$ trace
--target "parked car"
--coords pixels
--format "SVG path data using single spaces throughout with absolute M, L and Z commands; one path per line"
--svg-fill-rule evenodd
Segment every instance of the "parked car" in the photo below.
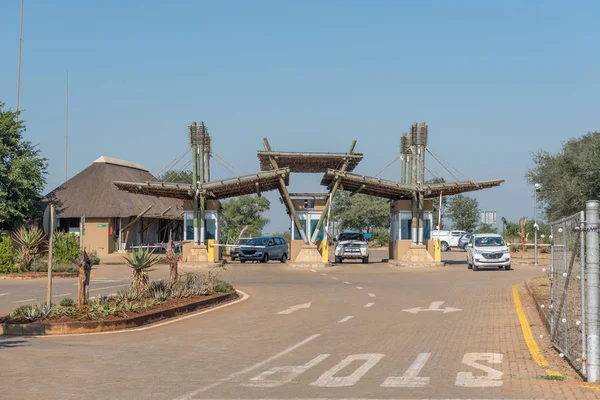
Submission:
M 368 263 L 369 259 L 369 253 L 367 240 L 363 233 L 348 232 L 344 232 L 339 234 L 335 240 L 336 242 L 335 253 L 335 263 L 342 263 L 343 259 L 361 259 L 363 263 Z
M 257 261 L 265 264 L 271 260 L 278 260 L 282 263 L 287 262 L 289 251 L 287 242 L 282 237 L 268 236 L 264 236 L 251 239 L 245 244 L 240 247 L 239 258 L 241 263 L 245 263 L 247 261 Z
M 466 246 L 469 242 L 472 235 L 473 234 L 467 233 L 460 237 L 458 244 L 458 247 L 466 251 Z
M 476 271 L 483 267 L 492 267 L 509 270 L 511 269 L 511 257 L 508 248 L 501 235 L 497 234 L 474 234 L 467 245 L 467 260 L 468 268 Z
M 441 251 L 448 251 L 454 247 L 459 247 L 459 241 L 462 236 L 468 232 L 460 230 L 442 230 L 438 231 L 436 230 L 431 231 L 432 240 L 438 239 L 439 236 L 441 247 Z
M 230 251 L 230 256 L 232 261 L 234 261 L 239 258 L 240 247 L 232 247 Z M 240 238 L 236 243 L 236 245 L 243 245 L 248 243 L 252 238 Z

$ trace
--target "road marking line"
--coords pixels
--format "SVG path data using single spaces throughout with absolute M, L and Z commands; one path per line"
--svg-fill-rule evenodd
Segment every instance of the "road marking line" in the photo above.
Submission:
M 37 299 L 25 299 L 27 300 L 22 300 L 10 302 L 13 304 L 27 302 L 34 301 Z
M 321 375 L 316 381 L 310 384 L 311 386 L 322 387 L 347 387 L 352 386 L 355 384 L 372 368 L 384 357 L 384 354 L 376 353 L 370 354 L 356 354 L 347 357 L 335 366 Z M 362 365 L 355 369 L 354 372 L 344 376 L 335 376 L 344 369 L 355 361 L 363 361 Z
M 311 269 L 311 273 L 312 272 L 316 273 L 317 271 L 313 269 Z
M 364 308 L 368 308 L 372 307 L 375 303 L 369 302 L 371 303 L 367 303 L 364 307 Z
M 130 284 L 123 284 L 121 285 L 117 285 L 105 287 L 100 288 L 90 289 L 90 291 L 96 291 L 101 290 L 114 288 L 127 286 Z
M 237 292 L 242 295 L 242 298 L 224 304 L 216 307 L 186 315 L 180 317 L 138 328 L 134 328 L 130 329 L 117 331 L 97 332 L 74 334 L 47 335 L 30 336 L 37 338 L 54 338 L 78 336 L 104 335 L 113 334 L 128 333 L 144 331 L 160 327 L 191 318 L 223 308 L 228 307 L 243 301 L 247 300 L 250 296 L 244 292 L 236 289 Z
M 344 323 L 348 321 L 353 318 L 355 317 L 353 316 L 348 316 L 344 318 L 337 322 L 341 323 Z
M 364 287 L 356 286 L 356 289 L 362 290 L 363 288 Z
M 71 293 L 64 293 L 66 294 L 60 294 L 54 295 L 51 297 L 59 297 L 71 295 Z
M 339 280 L 339 278 L 335 277 L 331 277 L 331 279 L 335 280 Z
M 327 276 L 327 274 L 323 273 L 320 274 L 323 276 Z
M 314 334 L 292 346 L 271 357 L 264 360 L 239 371 L 233 373 L 211 384 L 184 395 L 175 399 L 178 400 L 191 400 L 196 395 L 206 391 L 238 377 L 252 371 L 262 367 L 267 364 L 280 358 L 321 336 L 320 334 Z
M 379 386 L 384 387 L 395 387 L 410 388 L 427 387 L 430 381 L 430 377 L 418 377 L 421 371 L 431 355 L 431 353 L 420 353 L 405 373 L 399 377 L 390 376 Z
M 0 297 L 3 296 L 5 296 L 9 294 L 10 293 L 0 293 Z
M 524 338 L 531 355 L 534 360 L 540 367 L 549 368 L 550 365 L 540 350 L 540 349 L 533 336 L 531 329 L 524 312 L 518 291 L 518 284 L 512 286 L 513 298 L 517 314 L 522 330 Z M 558 376 L 562 376 L 562 374 L 546 369 L 546 373 L 549 375 Z
M 305 303 L 297 305 L 291 306 L 287 308 L 286 309 L 276 313 L 277 314 L 288 315 L 296 311 L 301 309 L 305 309 L 310 308 L 311 304 L 310 301 L 309 303 Z
M 345 281 L 342 283 L 349 285 L 351 284 L 351 282 Z
M 374 298 L 377 296 L 373 293 L 368 293 L 369 296 L 373 298 Z

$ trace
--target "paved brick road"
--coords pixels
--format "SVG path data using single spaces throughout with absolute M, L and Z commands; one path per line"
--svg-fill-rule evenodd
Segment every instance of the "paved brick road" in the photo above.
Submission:
M 183 321 L 139 332 L 67 338 L 27 338 L 0 339 L 0 358 L 3 399 L 37 398 L 50 399 L 256 399 L 297 398 L 442 399 L 446 398 L 569 399 L 599 398 L 600 392 L 585 388 L 575 379 L 559 382 L 541 379 L 547 372 L 533 361 L 524 340 L 513 302 L 512 286 L 539 273 L 531 269 L 518 269 L 514 271 L 469 271 L 461 262 L 465 253 L 453 252 L 445 255 L 457 261 L 445 268 L 425 270 L 399 269 L 380 264 L 364 265 L 345 265 L 322 271 L 291 269 L 278 264 L 231 266 L 225 276 L 251 296 L 246 301 Z M 290 307 L 310 303 L 310 307 L 290 312 Z

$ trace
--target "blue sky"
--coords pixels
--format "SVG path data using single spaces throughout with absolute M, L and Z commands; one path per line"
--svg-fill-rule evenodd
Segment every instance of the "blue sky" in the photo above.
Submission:
M 204 120 L 212 135 L 215 152 L 245 174 L 259 170 L 255 151 L 262 148 L 262 137 L 268 137 L 275 151 L 346 151 L 352 139 L 358 140 L 356 151 L 366 155 L 356 172 L 372 176 L 397 156 L 400 135 L 416 120 L 429 123 L 430 147 L 473 180 L 507 179 L 501 187 L 477 193 L 481 208 L 511 219 L 533 214 L 532 192 L 523 178 L 533 152 L 541 148 L 556 152 L 562 141 L 600 128 L 597 102 L 600 31 L 596 28 L 600 7 L 598 2 L 434 1 L 106 1 L 98 2 L 25 0 L 20 106 L 27 124 L 27 138 L 38 144 L 49 161 L 48 191 L 64 182 L 65 84 L 68 69 L 70 92 L 70 137 L 69 172 L 71 177 L 103 155 L 139 162 L 156 174 L 187 147 L 187 126 L 194 120 Z M 0 9 L 0 99 L 13 109 L 16 98 L 20 0 L 4 0 Z M 290 226 L 283 208 L 273 192 L 268 232 L 279 231 Z M 318 175 L 292 176 L 292 191 L 320 191 Z M 232 174 L 215 162 L 212 176 L 222 179 Z M 380 175 L 398 181 L 398 162 Z M 445 171 L 434 160 L 427 164 L 441 173 Z

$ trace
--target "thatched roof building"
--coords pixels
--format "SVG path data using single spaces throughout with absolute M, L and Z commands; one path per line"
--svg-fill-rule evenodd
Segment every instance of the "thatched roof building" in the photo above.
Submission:
M 157 180 L 145 167 L 139 164 L 107 157 L 100 157 L 91 165 L 45 196 L 45 202 L 52 202 L 55 206 L 59 229 L 79 234 L 83 231 L 83 246 L 97 250 L 99 254 L 111 253 L 119 249 L 145 243 L 153 243 L 162 241 L 173 227 L 175 235 L 182 231 L 181 224 L 183 220 L 184 200 L 135 194 L 119 190 L 114 184 L 115 181 L 135 181 L 142 182 Z

